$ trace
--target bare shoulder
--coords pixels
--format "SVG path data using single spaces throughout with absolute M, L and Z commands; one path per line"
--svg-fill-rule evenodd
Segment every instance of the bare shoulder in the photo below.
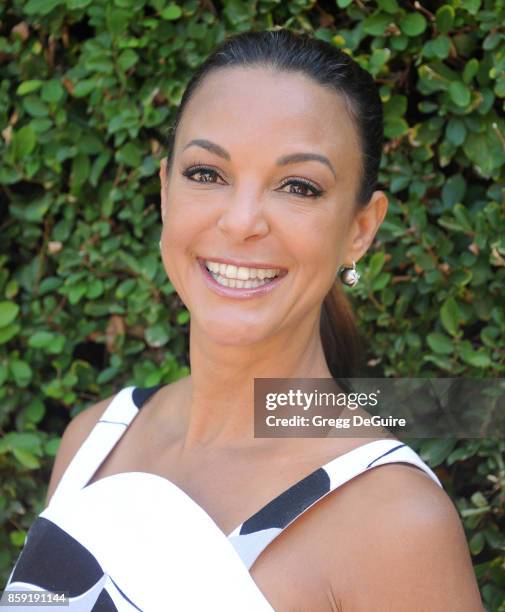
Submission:
M 53 466 L 46 496 L 46 506 L 47 506 L 62 476 L 75 454 L 87 437 L 97 422 L 108 407 L 114 396 L 111 396 L 83 410 L 70 421 L 64 430 L 55 460 Z
M 482 612 L 483 609 L 464 530 L 455 505 L 445 491 L 425 473 L 413 466 L 397 463 L 379 466 L 360 475 L 344 493 L 346 512 L 342 515 L 337 506 L 343 502 L 335 495 L 335 512 L 329 514 L 328 522 L 339 523 L 338 535 L 342 534 L 341 523 L 344 519 L 349 538 L 345 545 L 345 560 L 335 556 L 328 566 L 328 581 L 331 589 L 339 594 L 344 610 L 361 611 L 392 612 L 408 610 L 412 612 L 457 610 L 461 612 Z M 342 541 L 333 543 L 342 549 Z

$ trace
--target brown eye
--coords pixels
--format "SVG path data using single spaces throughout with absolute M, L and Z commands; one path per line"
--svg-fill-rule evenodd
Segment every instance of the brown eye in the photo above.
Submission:
M 212 183 L 217 182 L 214 180 L 220 176 L 217 171 L 209 167 L 203 166 L 193 166 L 193 167 L 186 169 L 183 173 L 184 176 L 190 180 L 201 183 Z M 200 175 L 204 178 L 192 178 L 199 175 Z
M 290 180 L 284 183 L 281 187 L 282 188 L 286 186 L 294 187 L 296 189 L 294 191 L 290 191 L 289 193 L 303 197 L 314 198 L 320 197 L 323 193 L 323 191 L 319 189 L 314 185 L 310 182 L 305 180 L 298 179 L 296 180 Z

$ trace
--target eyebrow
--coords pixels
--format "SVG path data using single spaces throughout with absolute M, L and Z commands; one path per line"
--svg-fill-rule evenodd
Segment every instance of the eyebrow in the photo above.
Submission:
M 328 167 L 336 179 L 336 173 L 331 163 L 327 157 L 320 154 L 305 152 L 300 152 L 281 156 L 276 162 L 277 165 L 281 166 L 304 161 L 317 161 L 322 163 Z M 192 146 L 198 146 L 229 161 L 231 158 L 230 154 L 220 146 L 206 139 L 193 139 L 184 147 L 183 151 Z

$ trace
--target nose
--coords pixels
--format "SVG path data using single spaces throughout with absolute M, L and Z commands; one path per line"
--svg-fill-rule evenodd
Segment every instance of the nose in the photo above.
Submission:
M 263 236 L 269 232 L 269 225 L 264 215 L 264 201 L 257 189 L 250 185 L 232 191 L 229 197 L 225 202 L 217 224 L 220 230 L 222 231 L 235 241 L 243 241 L 253 236 L 258 237 Z

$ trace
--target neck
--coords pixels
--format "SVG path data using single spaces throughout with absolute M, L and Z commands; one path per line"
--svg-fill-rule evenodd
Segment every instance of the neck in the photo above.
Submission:
M 185 405 L 187 409 L 184 430 L 184 449 L 188 451 L 210 449 L 262 446 L 254 437 L 254 378 L 332 378 L 327 366 L 320 337 L 319 315 L 308 321 L 306 317 L 296 330 L 285 329 L 263 341 L 247 345 L 236 345 L 213 341 L 208 332 L 192 322 L 190 332 L 190 362 L 191 374 L 187 380 Z

